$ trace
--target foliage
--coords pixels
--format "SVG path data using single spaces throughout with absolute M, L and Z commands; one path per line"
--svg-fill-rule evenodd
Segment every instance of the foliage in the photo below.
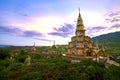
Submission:
M 83 60 L 80 61 L 82 62 L 75 63 L 71 63 L 69 60 L 63 59 L 60 57 L 59 58 L 57 57 L 52 58 L 47 56 L 46 57 L 42 57 L 42 55 L 38 54 L 32 58 L 32 60 L 31 65 L 25 65 L 22 63 L 16 63 L 9 65 L 9 67 L 3 69 L 0 73 L 2 76 L 4 73 L 4 77 L 1 78 L 1 80 L 7 80 L 5 79 L 14 80 L 119 80 L 120 78 L 120 70 L 119 72 L 120 67 L 117 67 L 112 65 L 107 68 L 101 63 L 95 62 L 91 60 L 87 59 Z
M 28 53 L 23 50 L 21 50 L 19 54 L 15 55 L 14 57 L 17 62 L 21 62 L 24 63 L 26 58 L 27 58 Z
M 41 53 L 37 52 L 35 56 L 31 58 L 31 65 L 27 65 L 24 63 L 27 57 L 28 53 L 23 49 L 21 49 L 21 50 L 18 54 L 13 56 L 13 60 L 9 59 L 9 53 L 10 52 L 6 52 L 8 55 L 5 56 L 3 60 L 2 58 L 0 61 L 0 80 L 119 80 L 120 78 L 120 70 L 119 72 L 120 67 L 118 67 L 111 65 L 106 68 L 103 63 L 94 62 L 94 61 L 87 59 L 79 61 L 81 62 L 75 63 L 71 63 L 71 61 L 67 60 L 62 58 L 61 53 L 53 54 L 49 54 Z M 58 52 L 60 49 L 64 52 L 65 52 L 67 47 L 66 46 L 62 47 L 62 46 L 58 48 Z M 43 50 L 47 50 L 47 47 L 46 49 Z
M 99 46 L 103 44 L 104 44 L 105 47 L 108 51 L 108 53 L 114 56 L 116 55 L 120 55 L 120 32 L 113 32 L 115 33 L 111 33 L 102 35 L 95 37 L 92 38 L 92 39 L 95 43 L 96 39 L 97 39 L 99 43 Z
M 9 72 L 10 60 L 7 58 L 3 60 L 0 60 L 0 80 L 2 80 L 6 78 L 8 78 L 9 73 L 8 75 Z
M 37 53 L 51 53 L 62 54 L 67 52 L 67 45 L 56 45 L 59 46 L 55 49 L 51 49 L 51 47 L 49 46 L 44 46 L 36 47 L 37 49 Z
M 0 48 L 0 59 L 10 58 L 8 57 L 10 57 L 10 53 L 8 52 L 10 52 L 9 48 L 5 47 L 7 48 Z

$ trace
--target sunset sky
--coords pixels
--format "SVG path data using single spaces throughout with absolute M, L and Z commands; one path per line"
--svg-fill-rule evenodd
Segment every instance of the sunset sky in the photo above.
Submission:
M 43 46 L 52 45 L 54 40 L 55 40 L 56 44 L 67 44 L 71 40 L 71 36 L 75 36 L 76 23 L 78 15 L 78 10 L 80 7 L 80 12 L 83 20 L 86 31 L 86 35 L 91 36 L 89 37 L 94 37 L 99 35 L 117 31 L 120 31 L 120 0 L 0 0 L 0 44 L 11 45 L 27 46 L 31 46 L 35 43 L 38 46 Z

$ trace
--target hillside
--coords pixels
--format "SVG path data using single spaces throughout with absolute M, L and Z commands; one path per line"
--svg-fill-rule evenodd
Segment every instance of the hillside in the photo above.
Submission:
M 107 49 L 109 53 L 113 55 L 117 55 L 120 54 L 120 32 L 113 32 L 115 33 L 110 33 L 102 35 L 92 38 L 92 39 L 95 43 L 97 39 L 100 47 L 102 43 L 103 45 L 104 43 L 105 48 Z

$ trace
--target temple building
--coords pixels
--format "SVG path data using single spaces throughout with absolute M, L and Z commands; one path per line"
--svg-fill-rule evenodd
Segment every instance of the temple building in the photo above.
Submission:
M 34 57 L 36 53 L 36 49 L 37 50 L 35 46 L 35 42 L 34 45 L 32 47 L 29 55 L 32 57 Z
M 34 52 L 36 51 L 35 42 L 31 50 Z
M 49 53 L 57 53 L 58 46 L 55 44 L 55 39 L 53 43 L 53 44 L 50 48 Z
M 71 37 L 71 40 L 68 45 L 68 50 L 67 55 L 75 55 L 86 56 L 90 56 L 94 55 L 92 54 L 93 46 L 94 46 L 92 40 L 91 42 L 91 38 L 88 36 L 86 36 L 85 31 L 86 31 L 84 27 L 83 21 L 80 13 L 80 9 L 79 8 L 79 13 L 76 26 L 75 36 Z
M 55 39 L 54 42 L 52 46 L 51 45 L 51 49 L 57 49 L 57 46 L 55 44 Z

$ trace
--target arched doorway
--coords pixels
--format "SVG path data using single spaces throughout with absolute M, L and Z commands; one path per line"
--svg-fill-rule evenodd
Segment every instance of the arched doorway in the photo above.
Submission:
M 88 56 L 92 56 L 92 54 L 89 49 L 88 51 L 87 49 L 86 54 Z

